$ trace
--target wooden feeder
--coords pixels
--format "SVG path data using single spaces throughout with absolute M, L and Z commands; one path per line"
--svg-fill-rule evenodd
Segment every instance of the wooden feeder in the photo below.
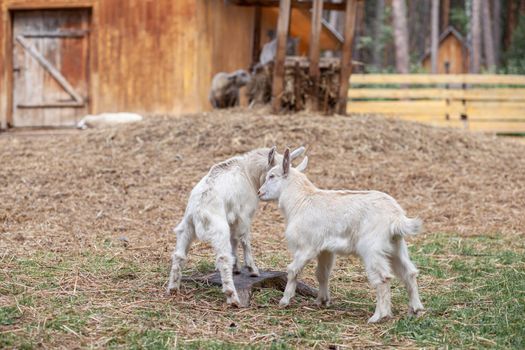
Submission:
M 260 43 L 261 14 L 260 7 L 279 7 L 276 36 L 277 40 L 277 49 L 273 71 L 272 88 L 272 108 L 274 113 L 279 113 L 283 107 L 282 100 L 284 89 L 286 69 L 295 69 L 297 79 L 294 81 L 295 89 L 300 82 L 299 70 L 306 67 L 310 84 L 306 104 L 310 110 L 319 110 L 321 106 L 327 113 L 327 102 L 319 101 L 321 96 L 319 84 L 321 75 L 321 69 L 327 67 L 338 72 L 339 77 L 335 113 L 346 114 L 347 95 L 352 67 L 352 45 L 355 27 L 357 7 L 357 2 L 362 0 L 348 0 L 340 3 L 336 3 L 320 0 L 229 0 L 229 2 L 241 6 L 256 6 L 256 17 L 253 36 L 253 60 L 257 62 Z M 322 9 L 344 11 L 345 15 L 342 51 L 341 58 L 334 63 L 333 59 L 327 60 L 320 57 L 320 48 L 319 41 L 322 25 Z M 307 59 L 295 58 L 286 58 L 286 42 L 290 27 L 291 8 L 302 8 L 311 9 L 312 15 L 309 54 Z

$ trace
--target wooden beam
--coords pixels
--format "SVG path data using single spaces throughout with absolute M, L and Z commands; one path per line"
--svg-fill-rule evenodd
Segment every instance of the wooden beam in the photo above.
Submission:
M 395 88 L 387 89 L 387 88 L 354 88 L 348 90 L 348 97 L 354 99 L 440 99 L 463 100 L 494 101 L 525 101 L 525 88 L 497 88 L 491 89 L 487 88 L 481 89 L 454 89 L 432 88 L 405 89 Z
M 458 84 L 497 85 L 525 85 L 525 75 L 505 75 L 485 74 L 481 75 L 463 74 L 438 74 L 434 75 L 428 74 L 353 74 L 350 79 L 351 84 L 413 84 L 427 85 L 436 84 Z
M 347 97 L 349 84 L 349 80 L 352 69 L 351 57 L 352 59 L 352 46 L 355 27 L 357 7 L 357 0 L 347 0 L 346 5 L 344 31 L 344 40 L 342 52 L 340 75 L 339 97 L 337 110 L 339 114 L 346 114 Z
M 55 31 L 45 32 L 46 31 L 38 32 L 25 32 L 19 35 L 25 38 L 82 38 L 89 34 L 89 30 L 59 30 Z
M 260 6 L 255 7 L 254 21 L 254 25 L 252 37 L 252 66 L 259 62 L 260 51 L 261 41 L 261 37 L 262 15 L 262 10 Z
M 310 46 L 309 55 L 309 74 L 312 84 L 310 94 L 310 101 L 307 102 L 310 109 L 315 111 L 319 109 L 319 103 L 318 99 L 319 91 L 319 85 L 320 69 L 319 65 L 320 47 L 320 34 L 322 26 L 322 20 L 323 0 L 314 0 L 314 5 L 312 13 Z
M 277 26 L 277 49 L 273 76 L 272 95 L 272 109 L 274 113 L 279 113 L 281 106 L 281 101 L 284 85 L 284 65 L 286 53 L 287 36 L 289 28 L 291 12 L 291 0 L 281 0 L 279 10 L 279 16 Z
M 239 6 L 250 6 L 273 7 L 280 7 L 280 0 L 227 0 L 228 3 Z M 315 0 L 293 0 L 291 3 L 291 7 L 294 8 L 311 9 L 314 5 Z M 337 3 L 329 2 L 325 2 L 324 6 L 325 10 L 345 11 L 345 2 Z

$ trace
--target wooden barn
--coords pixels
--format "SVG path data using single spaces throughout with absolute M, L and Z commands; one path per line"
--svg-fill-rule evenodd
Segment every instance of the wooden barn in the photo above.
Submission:
M 141 113 L 166 113 L 175 114 L 209 109 L 208 92 L 212 76 L 219 71 L 231 71 L 242 68 L 248 69 L 265 39 L 267 30 L 276 25 L 277 15 L 274 8 L 237 6 L 233 1 L 214 0 L 0 0 L 0 128 L 32 126 L 72 126 L 85 114 L 125 111 Z M 325 28 L 320 41 L 325 49 L 336 49 L 340 43 L 336 34 Z M 302 9 L 294 15 L 298 19 L 295 24 L 302 25 L 301 20 L 309 20 Z M 303 45 L 309 40 L 308 30 L 301 38 Z
M 438 46 L 438 55 L 437 74 L 465 74 L 469 73 L 469 60 L 470 58 L 468 45 L 462 36 L 457 30 L 450 26 L 440 35 Z M 430 50 L 428 50 L 422 58 L 422 64 L 426 71 L 431 72 L 431 59 Z

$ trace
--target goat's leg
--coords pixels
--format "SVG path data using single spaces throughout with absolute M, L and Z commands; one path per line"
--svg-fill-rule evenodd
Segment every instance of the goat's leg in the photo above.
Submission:
M 416 278 L 418 274 L 418 270 L 409 258 L 406 242 L 402 238 L 396 241 L 396 248 L 391 258 L 392 267 L 395 274 L 404 284 L 407 290 L 409 297 L 409 315 L 417 315 L 424 310 L 424 308 L 420 300 Z
M 170 274 L 168 284 L 167 291 L 168 295 L 179 290 L 180 290 L 180 283 L 182 275 L 182 269 L 186 261 L 188 251 L 191 244 L 195 240 L 195 235 L 193 227 L 189 227 L 187 223 L 180 223 L 175 230 L 177 236 L 176 247 L 172 255 L 172 262 Z
M 393 277 L 391 272 L 390 263 L 386 256 L 380 251 L 370 251 L 369 249 L 370 245 L 366 243 L 358 247 L 359 254 L 363 260 L 370 284 L 376 289 L 376 307 L 374 315 L 368 320 L 368 323 L 373 323 L 380 322 L 392 317 L 391 304 L 390 281 Z
M 377 299 L 376 304 L 376 308 L 373 316 L 369 318 L 368 323 L 376 323 L 381 322 L 387 320 L 392 317 L 391 304 L 390 278 L 386 278 L 384 281 L 376 285 L 376 297 Z
M 287 270 L 288 274 L 287 279 L 287 284 L 282 298 L 279 303 L 280 307 L 285 307 L 289 305 L 291 299 L 295 294 L 297 283 L 297 278 L 299 274 L 302 270 L 308 261 L 315 257 L 316 254 L 313 254 L 309 252 L 303 252 L 301 251 L 294 254 L 294 259 L 291 264 L 288 265 Z
M 220 273 L 222 284 L 222 289 L 227 299 L 227 303 L 236 306 L 240 306 L 240 302 L 233 280 L 233 273 L 232 269 L 234 261 L 234 258 L 232 254 L 232 248 L 229 236 L 229 228 L 226 224 L 222 226 L 223 230 L 216 233 L 211 241 L 216 254 L 216 265 Z M 220 226 L 215 225 L 215 229 L 220 229 Z
M 241 265 L 238 256 L 238 244 L 239 242 L 238 238 L 232 235 L 230 238 L 230 242 L 232 247 L 232 254 L 234 259 L 233 268 L 233 272 L 238 275 L 241 271 Z
M 250 220 L 241 220 L 238 224 L 237 228 L 238 232 L 241 242 L 244 254 L 244 263 L 250 272 L 250 276 L 254 277 L 259 276 L 259 270 L 256 265 L 253 258 L 251 246 Z
M 327 251 L 323 251 L 317 256 L 318 264 L 317 262 L 316 276 L 319 283 L 319 290 L 317 299 L 316 304 L 323 306 L 329 306 L 330 302 L 329 281 L 329 276 L 333 266 L 335 259 L 335 255 L 331 252 Z

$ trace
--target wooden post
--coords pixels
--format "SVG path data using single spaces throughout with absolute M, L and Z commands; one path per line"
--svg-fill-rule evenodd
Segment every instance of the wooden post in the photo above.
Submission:
M 272 98 L 272 109 L 274 113 L 278 113 L 281 108 L 281 98 L 284 86 L 284 77 L 286 50 L 287 36 L 289 28 L 291 11 L 291 0 L 280 0 L 278 23 L 277 24 L 277 33 L 276 37 L 277 41 L 277 50 L 275 59 L 275 63 L 273 75 Z
M 260 51 L 261 33 L 262 11 L 261 6 L 256 6 L 255 10 L 254 19 L 254 25 L 252 41 L 252 67 L 259 62 Z
M 338 111 L 339 114 L 345 115 L 348 96 L 349 79 L 352 71 L 352 45 L 356 20 L 357 0 L 347 0 L 345 13 L 344 34 L 344 41 L 342 50 L 342 54 L 340 70 L 340 83 L 339 88 Z
M 309 93 L 309 100 L 307 104 L 310 109 L 315 111 L 319 109 L 318 95 L 320 71 L 319 65 L 320 49 L 319 41 L 320 37 L 323 5 L 323 0 L 314 0 L 312 14 L 311 34 L 309 56 L 309 75 L 312 82 L 311 90 Z

